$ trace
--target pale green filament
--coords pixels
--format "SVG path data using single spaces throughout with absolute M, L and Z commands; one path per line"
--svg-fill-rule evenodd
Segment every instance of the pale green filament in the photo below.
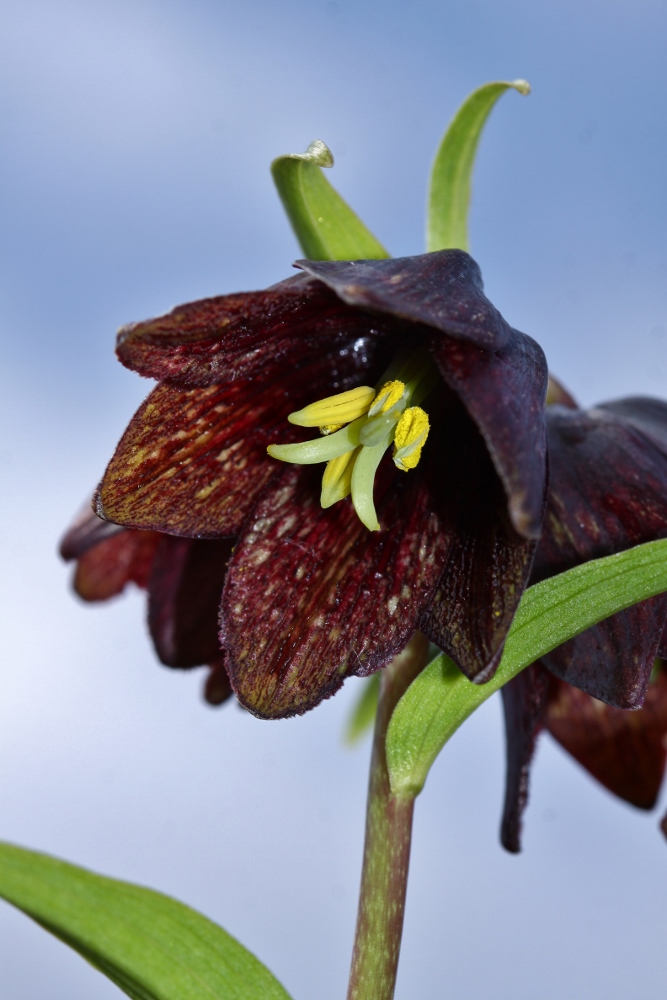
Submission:
M 321 506 L 327 508 L 351 494 L 353 506 L 362 523 L 372 532 L 380 528 L 373 500 L 375 474 L 385 452 L 394 444 L 394 461 L 399 469 L 406 471 L 417 466 L 429 429 L 428 415 L 418 406 L 434 387 L 438 377 L 428 353 L 424 348 L 395 358 L 376 390 L 363 386 L 315 402 L 289 415 L 288 421 L 301 426 L 319 427 L 323 437 L 304 443 L 268 446 L 268 454 L 277 459 L 298 464 L 326 463 L 322 483 Z

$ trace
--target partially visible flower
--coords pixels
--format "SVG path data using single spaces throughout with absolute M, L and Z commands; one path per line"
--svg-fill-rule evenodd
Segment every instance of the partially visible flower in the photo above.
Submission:
M 89 510 L 75 522 L 63 539 L 60 551 L 64 559 L 77 561 L 73 584 L 80 597 L 89 602 L 104 601 L 121 593 L 130 582 L 148 591 L 148 626 L 156 652 L 164 665 L 177 669 L 208 665 L 209 671 L 204 691 L 207 702 L 218 705 L 232 694 L 218 639 L 218 613 L 225 568 L 231 549 L 230 540 L 200 540 L 179 538 L 153 531 L 126 529 L 101 520 Z
M 123 526 L 193 539 L 237 539 L 221 542 L 216 564 L 222 594 L 220 639 L 232 685 L 242 704 L 261 717 L 279 717 L 305 711 L 338 689 L 347 675 L 374 673 L 402 649 L 418 627 L 451 655 L 469 677 L 482 681 L 494 672 L 510 624 L 528 578 L 542 517 L 546 478 L 544 411 L 546 364 L 540 347 L 510 327 L 483 295 L 479 268 L 467 254 L 453 250 L 402 259 L 343 262 L 298 262 L 304 272 L 265 291 L 205 300 L 178 308 L 165 317 L 123 329 L 118 337 L 118 356 L 126 366 L 161 381 L 131 421 L 105 474 L 95 503 L 98 515 Z M 432 429 L 424 447 L 424 418 L 405 425 L 397 441 L 395 423 L 381 442 L 383 451 L 394 442 L 397 468 L 389 461 L 366 462 L 363 487 L 352 500 L 364 496 L 367 523 L 382 530 L 369 532 L 347 500 L 323 510 L 317 477 L 307 466 L 282 466 L 266 454 L 267 445 L 289 446 L 301 433 L 285 421 L 314 401 L 364 386 L 373 394 L 392 358 L 409 365 L 416 357 L 430 394 L 420 401 Z M 174 552 L 160 562 L 160 551 L 179 543 L 160 539 L 149 594 L 158 592 L 156 565 L 170 568 Z M 348 486 L 343 473 L 327 498 L 340 501 Z M 350 439 L 354 448 L 373 450 L 372 441 Z
M 608 618 L 565 643 L 503 687 L 508 753 L 508 773 L 501 839 L 508 851 L 520 850 L 521 817 L 527 801 L 529 768 L 539 730 L 547 729 L 585 768 L 614 793 L 642 809 L 653 807 L 665 770 L 667 727 L 667 676 L 656 658 L 667 653 L 663 637 L 667 620 L 667 594 L 652 598 Z M 537 582 L 585 561 L 618 552 L 647 541 L 667 537 L 667 404 L 653 399 L 631 398 L 605 404 L 587 411 L 559 406 L 550 407 L 547 416 L 550 463 L 550 489 L 542 536 L 536 554 L 531 582 Z

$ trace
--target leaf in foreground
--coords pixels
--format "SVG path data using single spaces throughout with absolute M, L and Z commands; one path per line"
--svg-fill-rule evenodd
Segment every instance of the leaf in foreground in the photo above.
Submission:
M 134 1000 L 289 1000 L 289 995 L 260 961 L 220 927 L 187 906 L 152 890 L 106 878 L 54 858 L 7 844 L 0 844 L 0 895 L 83 956 Z
M 472 712 L 524 668 L 572 637 L 617 612 L 667 590 L 667 539 L 640 545 L 621 553 L 591 561 L 531 587 L 525 592 L 508 635 L 500 665 L 494 677 L 486 684 L 476 685 L 468 681 L 448 657 L 442 653 L 413 682 L 395 709 L 387 734 L 387 757 L 392 789 L 395 794 L 417 795 L 421 790 L 430 768 L 445 744 Z

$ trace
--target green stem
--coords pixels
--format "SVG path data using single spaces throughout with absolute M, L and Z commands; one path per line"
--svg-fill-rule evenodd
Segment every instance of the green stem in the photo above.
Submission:
M 414 798 L 411 794 L 391 795 L 385 745 L 388 724 L 395 706 L 409 685 L 426 663 L 429 642 L 418 631 L 405 649 L 382 671 L 371 761 L 363 867 L 354 948 L 347 1000 L 393 1000 L 403 924 L 410 850 Z

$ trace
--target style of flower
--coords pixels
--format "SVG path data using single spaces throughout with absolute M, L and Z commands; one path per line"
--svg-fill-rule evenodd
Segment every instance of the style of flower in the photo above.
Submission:
M 303 272 L 262 292 L 225 296 L 181 306 L 166 316 L 120 330 L 117 352 L 124 365 L 160 382 L 129 424 L 94 499 L 98 516 L 132 531 L 99 542 L 111 549 L 127 546 L 141 559 L 155 545 L 151 571 L 131 570 L 149 589 L 149 624 L 160 658 L 178 665 L 176 635 L 198 619 L 196 605 L 206 609 L 206 648 L 198 649 L 199 663 L 224 662 L 239 702 L 262 718 L 302 713 L 336 691 L 349 674 L 372 674 L 401 650 L 417 628 L 451 655 L 468 677 L 482 682 L 494 673 L 508 629 L 529 576 L 543 514 L 546 479 L 545 396 L 547 377 L 544 355 L 535 341 L 511 328 L 483 294 L 479 268 L 464 251 L 449 250 L 410 258 L 344 262 L 298 262 Z M 287 418 L 311 425 L 307 412 L 314 399 L 335 405 L 360 397 L 361 414 L 323 421 L 329 436 L 298 445 L 299 431 Z M 335 462 L 346 454 L 346 468 L 339 475 L 328 463 L 322 489 L 305 461 Z M 395 464 L 381 456 L 393 446 Z M 270 452 L 293 464 L 281 465 L 266 452 Z M 390 382 L 403 386 L 392 398 Z
M 501 839 L 508 851 L 520 850 L 521 817 L 527 801 L 529 769 L 538 733 L 544 728 L 609 790 L 637 807 L 649 809 L 655 804 L 664 774 L 667 755 L 667 672 L 658 657 L 666 656 L 667 595 L 660 595 L 622 611 L 571 639 L 522 673 L 502 689 L 506 720 L 508 772 Z M 585 411 L 563 396 L 567 406 L 548 407 L 547 420 L 550 463 L 550 488 L 542 535 L 537 549 L 531 582 L 542 580 L 588 560 L 628 549 L 635 545 L 667 536 L 667 403 L 653 399 L 628 398 Z

